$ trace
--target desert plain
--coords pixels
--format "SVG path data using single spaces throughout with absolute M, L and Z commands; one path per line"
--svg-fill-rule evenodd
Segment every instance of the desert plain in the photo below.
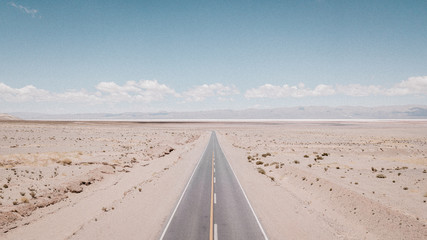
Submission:
M 212 131 L 216 132 L 221 146 L 269 239 L 427 239 L 427 120 L 319 121 L 168 122 L 23 121 L 5 120 L 0 123 L 0 239 L 158 239 L 207 144 Z

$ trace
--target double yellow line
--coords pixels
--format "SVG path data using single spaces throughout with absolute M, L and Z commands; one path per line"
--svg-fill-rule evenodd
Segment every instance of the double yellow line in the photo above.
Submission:
M 213 240 L 213 213 L 214 195 L 214 152 L 212 152 L 212 171 L 211 188 L 211 200 L 210 217 L 210 230 L 209 239 L 212 240 Z

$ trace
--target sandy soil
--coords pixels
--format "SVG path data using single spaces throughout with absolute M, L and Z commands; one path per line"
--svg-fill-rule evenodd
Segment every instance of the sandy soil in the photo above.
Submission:
M 125 123 L 0 121 L 0 232 L 0 239 L 154 239 L 158 238 L 208 141 L 211 130 L 216 130 L 221 145 L 263 226 L 270 239 L 427 239 L 427 121 L 399 122 L 330 122 L 234 123 Z
M 247 195 L 268 235 L 272 239 L 427 239 L 427 122 L 347 122 L 295 123 L 260 125 L 243 125 L 219 129 L 218 136 L 223 149 L 243 186 Z
M 159 235 L 186 183 L 210 136 L 210 132 L 202 130 L 182 129 L 158 125 L 127 123 L 49 123 L 0 122 L 0 136 L 2 140 L 0 146 L 0 239 L 7 239 L 137 239 L 152 239 Z

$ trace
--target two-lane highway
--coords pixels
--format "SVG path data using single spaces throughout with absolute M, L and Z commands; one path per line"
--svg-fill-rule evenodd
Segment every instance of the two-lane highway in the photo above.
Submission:
M 243 239 L 247 240 L 256 239 L 268 239 L 234 173 L 223 153 L 216 137 L 215 131 L 213 132 L 205 151 L 194 171 L 163 232 L 160 239 L 183 239 L 187 240 L 196 239 L 213 239 L 217 240 L 230 239 Z

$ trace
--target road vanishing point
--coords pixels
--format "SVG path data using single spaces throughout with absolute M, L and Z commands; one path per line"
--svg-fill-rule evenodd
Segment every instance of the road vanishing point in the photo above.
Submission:
M 215 240 L 236 239 L 249 240 L 268 239 L 240 184 L 220 147 L 215 132 L 212 132 L 209 142 L 178 202 L 159 240 L 200 240 L 204 239 Z

